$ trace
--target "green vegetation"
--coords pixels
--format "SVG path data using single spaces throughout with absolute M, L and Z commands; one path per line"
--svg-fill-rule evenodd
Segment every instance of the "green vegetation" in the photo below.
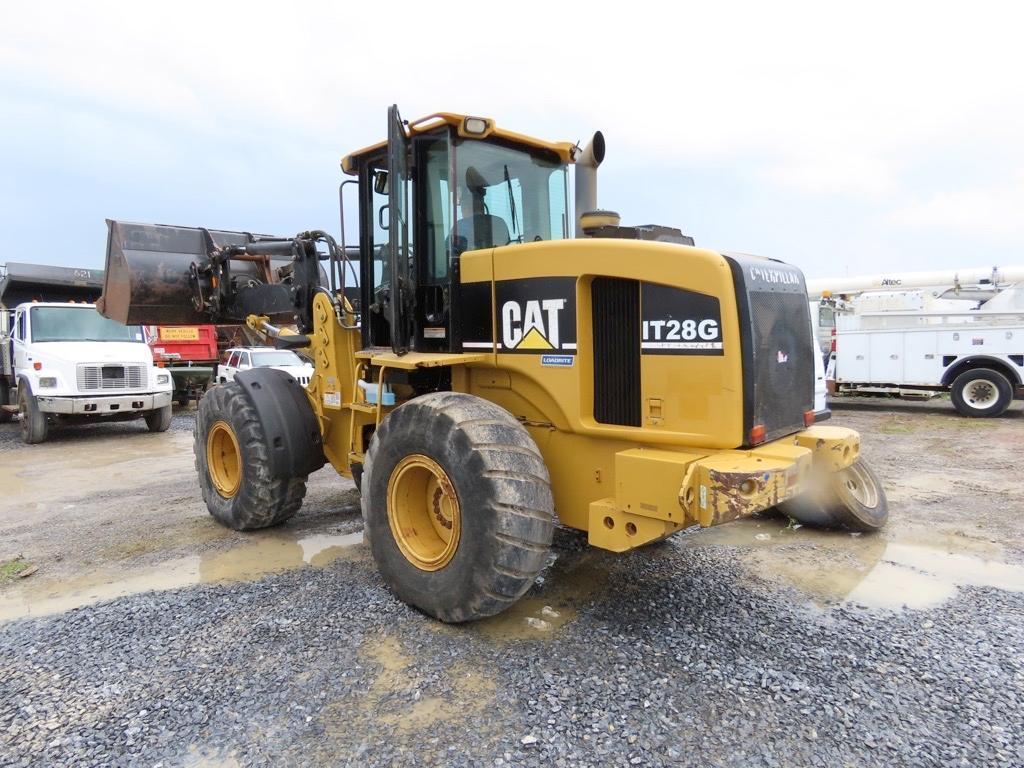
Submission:
M 31 567 L 30 563 L 19 556 L 17 557 L 0 563 L 0 584 L 14 578 Z

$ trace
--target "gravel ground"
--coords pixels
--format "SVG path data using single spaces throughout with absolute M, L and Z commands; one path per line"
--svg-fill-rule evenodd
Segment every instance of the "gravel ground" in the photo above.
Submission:
M 838 411 L 836 421 L 863 429 L 866 449 L 895 498 L 893 528 L 877 539 L 797 532 L 789 544 L 779 522 L 761 521 L 679 536 L 662 545 L 619 556 L 588 549 L 578 535 L 559 531 L 552 565 L 522 604 L 496 620 L 463 627 L 439 626 L 390 597 L 362 544 L 340 550 L 324 562 L 248 580 L 136 594 L 46 617 L 0 623 L 0 764 L 5 765 L 756 765 L 1024 765 L 1024 593 L 977 585 L 963 574 L 948 598 L 922 609 L 884 610 L 837 598 L 815 599 L 813 585 L 790 580 L 778 557 L 786 554 L 806 572 L 823 563 L 828 574 L 853 562 L 858 573 L 889 562 L 886 545 L 903 545 L 933 528 L 961 542 L 952 558 L 998 546 L 1007 570 L 1020 561 L 1023 505 L 1013 483 L 993 484 L 978 498 L 973 471 L 1019 465 L 1020 414 L 999 423 L 966 422 L 942 410 Z M 306 510 L 291 523 L 302 531 L 359 528 L 350 488 L 318 472 Z M 938 445 L 963 432 L 985 436 L 979 456 Z M 233 536 L 183 546 L 225 548 L 237 543 Z M 938 479 L 955 471 L 967 485 L 944 489 Z M 123 560 L 125 568 L 162 555 L 147 551 Z M 937 479 L 898 484 L 912 469 Z M 966 511 L 985 528 L 963 532 Z M 176 417 L 174 429 L 191 429 L 187 414 Z M 191 499 L 180 515 L 202 514 Z M 131 430 L 134 425 L 110 425 L 94 429 Z M 22 532 L 19 547 L 35 546 Z M 68 568 L 74 553 L 53 568 Z

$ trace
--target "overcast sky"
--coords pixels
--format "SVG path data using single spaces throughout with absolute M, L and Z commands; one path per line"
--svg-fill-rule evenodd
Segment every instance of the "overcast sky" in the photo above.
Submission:
M 102 267 L 107 217 L 287 234 L 315 227 L 337 232 L 338 160 L 347 152 L 384 138 L 387 106 L 396 101 L 407 119 L 442 110 L 488 115 L 507 128 L 555 140 L 585 140 L 596 128 L 605 131 L 609 154 L 599 176 L 599 203 L 622 214 L 623 222 L 675 224 L 707 247 L 756 253 L 797 263 L 810 277 L 1024 263 L 1024 19 L 1014 3 L 643 3 L 424 3 L 207 3 L 5 3 L 0 29 L 0 225 L 7 241 L 0 259 Z

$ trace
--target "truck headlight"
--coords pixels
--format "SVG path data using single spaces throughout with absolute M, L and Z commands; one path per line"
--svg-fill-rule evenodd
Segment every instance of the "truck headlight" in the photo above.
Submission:
M 165 385 L 169 383 L 170 379 L 170 375 L 165 373 L 157 374 L 157 385 Z
M 38 380 L 40 388 L 53 388 L 57 386 L 57 381 L 56 377 L 40 377 Z

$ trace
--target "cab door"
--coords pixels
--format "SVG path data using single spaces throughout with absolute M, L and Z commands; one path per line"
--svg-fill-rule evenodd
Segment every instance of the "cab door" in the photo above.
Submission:
M 391 277 L 391 288 L 387 315 L 390 323 L 392 351 L 400 356 L 408 351 L 413 334 L 412 322 L 413 318 L 412 310 L 415 293 L 413 272 L 410 268 L 411 251 L 410 246 L 410 214 L 409 209 L 411 176 L 409 165 L 410 142 L 396 104 L 388 110 L 388 176 L 389 218 L 388 266 Z
M 29 367 L 27 351 L 28 329 L 27 325 L 28 321 L 28 312 L 24 309 L 15 310 L 14 324 L 12 336 L 12 362 L 15 370 L 24 369 Z

